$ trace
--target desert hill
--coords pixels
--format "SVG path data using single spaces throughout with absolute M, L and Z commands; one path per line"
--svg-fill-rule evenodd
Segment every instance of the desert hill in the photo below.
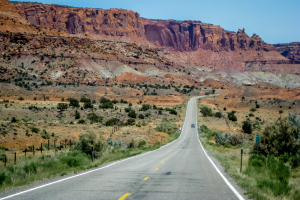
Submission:
M 291 42 L 293 43 L 283 44 L 276 44 L 274 45 L 276 49 L 277 52 L 291 60 L 298 61 L 300 61 L 300 42 Z

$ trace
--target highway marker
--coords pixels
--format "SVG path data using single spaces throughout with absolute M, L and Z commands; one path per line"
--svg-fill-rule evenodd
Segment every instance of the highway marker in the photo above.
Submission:
M 157 171 L 159 168 L 154 169 Z
M 146 177 L 142 180 L 148 180 L 149 178 L 150 177 Z
M 127 193 L 125 194 L 120 198 L 117 200 L 123 200 L 132 193 Z

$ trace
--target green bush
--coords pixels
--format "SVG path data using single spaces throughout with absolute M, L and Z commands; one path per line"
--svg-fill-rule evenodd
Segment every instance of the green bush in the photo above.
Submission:
M 85 120 L 82 119 L 78 121 L 77 124 L 86 124 Z
M 256 110 L 256 108 L 251 108 L 250 110 L 251 112 L 255 112 Z
M 170 123 L 167 119 L 163 119 L 161 123 L 155 128 L 156 131 L 168 133 L 166 132 L 173 130 L 177 128 L 177 125 L 173 123 Z
M 148 104 L 143 104 L 141 109 L 139 110 L 142 111 L 146 111 L 152 107 Z
M 11 123 L 16 123 L 17 121 L 18 120 L 14 117 L 12 117 Z
M 220 112 L 216 112 L 215 115 L 215 117 L 220 118 L 222 117 L 222 113 Z
M 113 102 L 109 101 L 110 102 L 105 102 L 100 105 L 99 106 L 100 110 L 101 108 L 104 109 L 113 109 L 114 107 L 114 106 Z
M 2 185 L 6 178 L 5 172 L 1 172 L 3 173 L 0 173 L 0 185 Z
M 232 111 L 228 113 L 228 119 L 232 121 L 237 121 L 237 117 L 235 115 L 236 112 L 234 111 Z
M 19 97 L 18 100 L 22 100 L 21 101 L 25 99 L 23 97 Z
M 61 157 L 60 160 L 61 162 L 67 164 L 69 168 L 70 167 L 76 167 L 81 165 L 82 161 L 83 160 L 77 157 L 65 156 L 63 157 Z
M 128 114 L 128 116 L 132 118 L 136 118 L 137 116 L 137 115 L 134 110 L 131 110 Z
M 90 102 L 84 102 L 84 107 L 83 105 L 84 109 L 92 108 L 91 109 L 94 107 L 92 103 Z
M 64 103 L 58 103 L 57 105 L 57 109 L 59 109 L 61 111 L 68 109 L 68 104 Z
M 101 156 L 102 152 L 105 148 L 105 146 L 101 138 L 99 139 L 97 139 L 95 132 L 89 131 L 85 134 L 80 134 L 79 136 L 79 140 L 75 142 L 75 147 L 73 147 L 77 150 L 80 150 L 85 153 L 89 155 L 93 154 L 92 153 L 92 146 L 94 150 L 94 154 L 95 158 L 99 158 Z
M 143 114 L 139 114 L 139 116 L 137 116 L 141 119 L 144 119 L 144 115 Z
M 138 143 L 138 147 L 142 147 L 142 146 L 146 145 L 146 141 L 143 140 Z
M 37 173 L 37 167 L 36 163 L 32 162 L 29 164 L 24 165 L 23 170 L 27 173 Z
M 150 112 L 146 112 L 145 115 L 147 117 L 151 116 L 151 113 Z
M 243 121 L 243 123 L 242 128 L 245 133 L 251 134 L 252 132 L 252 124 L 248 121 Z
M 108 126 L 112 126 L 118 124 L 120 121 L 121 120 L 117 118 L 113 118 L 111 119 L 107 121 L 106 121 L 105 125 Z
M 205 106 L 203 107 L 202 108 L 201 106 L 200 111 L 203 115 L 205 117 L 209 116 L 213 116 L 212 110 L 209 108 Z
M 135 148 L 135 144 L 133 138 L 132 141 L 128 144 L 128 148 Z
M 177 111 L 173 109 L 172 108 L 169 112 L 170 114 L 177 115 Z
M 256 104 L 256 108 L 260 108 L 260 105 L 258 104 Z
M 215 141 L 217 144 L 226 145 L 224 144 L 228 142 L 227 141 L 230 137 L 231 135 L 228 133 L 224 134 L 220 133 L 222 132 L 216 131 L 214 135 L 215 139 Z
M 41 137 L 45 139 L 50 139 L 50 134 L 46 132 L 48 131 L 44 130 L 41 132 Z
M 73 98 L 70 98 L 68 99 L 70 103 L 69 104 L 70 107 L 80 107 L 79 102 L 78 100 Z
M 80 102 L 86 102 L 91 103 L 91 100 L 85 97 L 81 97 Z
M 90 113 L 87 115 L 87 119 L 90 120 L 91 123 L 98 123 L 102 121 L 102 117 L 99 116 L 94 113 Z
M 110 100 L 105 98 L 106 97 L 102 97 L 100 98 L 100 102 L 101 104 L 105 103 L 110 102 Z M 114 101 L 115 101 L 115 100 L 114 99 Z
M 135 123 L 135 119 L 127 119 L 127 125 L 134 125 Z
M 76 109 L 75 115 L 75 119 L 80 119 L 80 114 Z
M 41 130 L 35 127 L 31 127 L 31 131 L 37 133 Z
M 296 156 L 291 156 L 289 161 L 290 165 L 292 168 L 296 168 L 296 167 L 300 166 L 300 156 L 298 155 Z
M 266 126 L 264 130 L 261 133 L 261 142 L 259 146 L 259 152 L 266 156 L 270 155 L 279 156 L 285 154 L 292 155 L 296 155 L 300 154 L 300 143 L 297 139 L 299 138 L 299 130 L 300 126 L 291 123 L 291 119 L 279 117 L 277 121 L 274 124 Z M 254 144 L 253 149 L 254 152 L 256 148 Z

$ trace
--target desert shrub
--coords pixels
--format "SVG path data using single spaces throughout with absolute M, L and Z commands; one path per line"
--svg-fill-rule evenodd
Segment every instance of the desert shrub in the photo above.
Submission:
M 296 155 L 300 153 L 299 130 L 300 127 L 296 125 L 291 123 L 288 118 L 284 118 L 280 117 L 274 124 L 266 126 L 264 130 L 261 133 L 261 142 L 259 146 L 259 149 L 262 154 L 266 156 L 269 155 L 279 156 L 285 154 L 292 155 Z M 255 146 L 253 148 L 254 152 L 255 150 Z
M 80 111 L 79 113 L 76 109 L 75 115 L 75 119 L 80 119 Z
M 108 137 L 107 141 L 106 139 L 108 145 L 112 146 L 113 147 L 124 147 L 122 148 L 127 149 L 127 146 L 126 144 L 122 139 L 121 137 L 119 140 L 113 141 L 113 138 L 112 137 Z
M 106 121 L 105 125 L 108 126 L 112 126 L 118 124 L 120 121 L 120 119 L 116 118 L 111 118 L 113 119 L 108 119 L 110 120 Z
M 214 115 L 215 117 L 220 118 L 222 117 L 222 113 L 220 112 L 216 112 Z
M 91 103 L 91 100 L 85 97 L 81 97 L 80 102 L 86 102 Z
M 105 98 L 106 97 L 101 97 L 100 100 L 101 105 L 102 104 L 108 102 L 110 102 L 110 100 Z
M 142 146 L 146 145 L 146 141 L 143 140 L 138 143 L 138 147 L 142 147 Z
M 129 102 L 127 101 L 122 99 L 121 98 L 120 103 L 127 104 Z
M 144 115 L 143 114 L 139 114 L 139 116 L 137 116 L 141 119 L 144 119 Z
M 256 110 L 256 108 L 251 108 L 250 110 L 251 112 L 255 112 Z
M 69 168 L 70 167 L 76 167 L 81 165 L 82 161 L 80 158 L 76 157 L 66 156 L 64 156 L 60 158 L 60 161 L 63 163 L 67 164 Z
M 64 103 L 58 103 L 57 105 L 57 109 L 59 109 L 61 111 L 68 109 L 68 104 Z
M 79 136 L 79 140 L 75 142 L 75 144 L 74 149 L 79 150 L 89 155 L 91 155 L 92 151 L 92 146 L 94 150 L 94 154 L 95 158 L 96 158 L 100 157 L 103 150 L 104 150 L 105 146 L 103 143 L 101 138 L 99 139 L 97 139 L 95 132 L 89 131 L 85 134 L 80 134 Z
M 232 121 L 237 121 L 237 117 L 235 115 L 235 111 L 232 111 L 228 113 L 228 119 Z
M 132 103 L 129 103 L 129 107 L 133 106 L 132 105 Z
M 124 109 L 126 111 L 124 112 L 128 112 L 132 111 L 132 108 L 129 107 Z
M 258 104 L 256 104 L 256 108 L 260 108 L 260 105 Z
M 78 121 L 77 124 L 86 124 L 85 120 L 82 119 Z
M 157 106 L 155 105 L 153 105 L 153 109 L 157 109 Z
M 253 113 L 249 113 L 249 117 L 254 117 L 254 114 Z
M 177 128 L 177 125 L 168 121 L 167 119 L 163 119 L 161 123 L 155 128 L 156 131 L 168 133 L 166 132 L 173 130 Z
M 170 114 L 177 115 L 177 111 L 173 109 L 172 108 L 169 112 Z
M 14 117 L 12 117 L 11 123 L 16 123 L 17 121 L 18 120 Z
M 290 165 L 292 168 L 296 168 L 296 167 L 300 166 L 300 156 L 298 155 L 296 156 L 291 156 L 289 160 Z
M 90 102 L 84 102 L 84 107 L 83 105 L 84 109 L 92 108 L 91 109 L 94 107 L 92 103 Z
M 36 127 L 31 127 L 31 131 L 37 133 L 41 130 Z
M 225 112 L 227 110 L 225 106 L 223 109 Z
M 90 120 L 91 123 L 98 123 L 102 121 L 102 117 L 99 116 L 94 113 L 90 113 L 87 115 L 87 119 Z
M 159 109 L 158 114 L 162 114 L 162 111 L 160 110 Z
M 278 158 L 281 162 L 285 163 L 289 161 L 289 156 L 286 152 L 286 154 L 283 154 L 278 157 Z
M 142 111 L 146 111 L 152 107 L 148 104 L 143 104 L 141 109 L 139 110 Z
M 151 116 L 151 113 L 150 112 L 146 112 L 145 115 L 147 117 Z
M 243 123 L 242 128 L 245 133 L 251 134 L 252 132 L 252 124 L 248 121 L 243 121 Z
M 100 105 L 99 104 L 99 108 L 106 109 L 113 109 L 114 107 L 114 106 L 113 102 L 109 101 L 110 102 L 105 102 Z
M 70 101 L 69 106 L 72 107 L 80 107 L 79 102 L 78 100 L 73 98 L 69 98 L 69 103 Z
M 37 167 L 36 163 L 32 162 L 29 164 L 27 164 L 23 166 L 23 169 L 26 173 L 30 174 L 28 173 L 36 173 L 37 171 Z
M 256 155 L 254 154 L 249 158 L 248 165 L 244 173 L 252 177 L 256 180 L 256 186 L 261 189 L 270 189 L 275 197 L 288 194 L 291 189 L 291 187 L 289 184 L 289 179 L 291 175 L 289 167 L 287 167 L 284 163 L 279 161 L 272 156 L 266 157 L 265 157 L 261 155 Z
M 46 139 L 50 139 L 50 134 L 46 132 L 48 131 L 44 130 L 40 133 L 42 138 Z
M 230 137 L 230 134 L 228 133 L 224 134 L 220 133 L 222 132 L 216 131 L 214 135 L 215 139 L 215 142 L 218 144 L 224 145 Z
M 131 110 L 128 114 L 128 116 L 132 118 L 136 118 L 137 116 L 137 115 L 134 110 Z
M 239 144 L 242 144 L 243 142 L 243 137 L 242 139 L 241 135 L 236 134 L 232 134 L 228 139 L 227 142 L 233 146 L 235 146 Z
M 114 99 L 113 101 L 112 99 L 113 104 L 115 104 L 119 103 L 119 101 Z
M 24 98 L 23 97 L 19 97 L 18 100 L 24 100 Z
M 128 144 L 128 148 L 135 148 L 135 144 L 133 138 L 132 141 Z
M 129 125 L 134 125 L 135 123 L 135 119 L 127 119 L 127 120 L 126 124 Z
M 5 172 L 1 172 L 3 173 L 0 173 L 0 185 L 2 185 L 6 178 Z
M 201 106 L 200 111 L 203 115 L 205 117 L 209 116 L 213 116 L 212 110 L 209 108 L 205 106 L 203 107 L 202 108 Z

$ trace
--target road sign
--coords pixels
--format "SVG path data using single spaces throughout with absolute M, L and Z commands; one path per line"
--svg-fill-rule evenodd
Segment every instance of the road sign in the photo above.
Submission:
M 258 133 L 256 136 L 256 144 L 259 145 L 260 143 L 260 135 Z

